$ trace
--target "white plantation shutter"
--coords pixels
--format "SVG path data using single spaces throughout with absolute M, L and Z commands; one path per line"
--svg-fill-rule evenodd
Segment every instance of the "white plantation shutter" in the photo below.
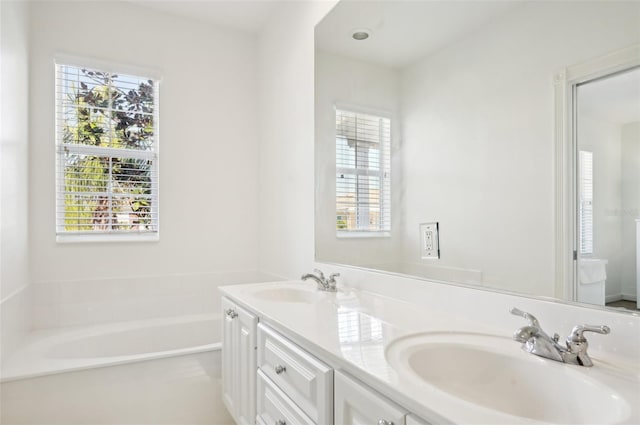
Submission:
M 390 164 L 391 124 L 389 118 L 350 111 L 336 109 L 336 228 L 338 232 L 389 232 L 391 227 L 390 190 Z
M 594 225 L 593 218 L 593 153 L 588 151 L 580 151 L 579 154 L 580 197 L 579 202 L 579 239 L 580 254 L 593 254 L 593 229 Z
M 58 237 L 91 235 L 99 240 L 124 236 L 157 237 L 158 223 L 157 81 L 139 76 L 125 75 L 56 63 L 56 141 L 57 163 L 56 229 Z

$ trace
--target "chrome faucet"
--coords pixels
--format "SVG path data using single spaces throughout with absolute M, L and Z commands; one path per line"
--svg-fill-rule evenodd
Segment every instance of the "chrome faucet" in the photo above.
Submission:
M 336 277 L 341 275 L 338 273 L 334 273 L 330 275 L 328 279 L 326 279 L 323 272 L 318 269 L 314 269 L 312 273 L 305 274 L 300 278 L 304 281 L 310 279 L 314 280 L 317 284 L 318 290 L 333 292 L 337 292 L 336 281 Z
M 529 324 L 516 330 L 513 335 L 513 339 L 522 343 L 522 349 L 526 352 L 546 358 L 565 363 L 590 367 L 594 365 L 587 352 L 588 342 L 582 334 L 587 331 L 604 334 L 609 334 L 611 329 L 607 326 L 578 325 L 573 328 L 571 333 L 565 341 L 566 347 L 564 347 L 558 343 L 560 336 L 556 333 L 552 338 L 542 329 L 538 320 L 531 314 L 513 307 L 510 311 L 514 315 L 522 317 L 528 320 Z

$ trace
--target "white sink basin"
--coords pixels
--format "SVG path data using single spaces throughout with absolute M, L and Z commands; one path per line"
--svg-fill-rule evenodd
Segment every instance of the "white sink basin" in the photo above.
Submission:
M 313 303 L 321 299 L 322 294 L 315 289 L 290 288 L 286 287 L 284 288 L 269 288 L 256 291 L 253 295 L 257 298 L 263 300 L 275 302 L 300 303 Z
M 401 338 L 393 342 L 387 347 L 386 358 L 397 372 L 411 379 L 417 379 L 433 389 L 482 407 L 509 415 L 552 423 L 614 423 L 628 416 L 629 406 L 613 389 L 590 377 L 588 368 L 574 366 L 548 360 L 526 353 L 520 349 L 520 344 L 508 338 L 480 334 L 462 333 L 426 333 Z

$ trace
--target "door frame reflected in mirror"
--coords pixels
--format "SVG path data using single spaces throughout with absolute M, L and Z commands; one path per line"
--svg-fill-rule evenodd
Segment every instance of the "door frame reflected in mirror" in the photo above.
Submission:
M 554 77 L 555 121 L 555 175 L 556 189 L 555 234 L 556 242 L 555 247 L 556 297 L 569 301 L 578 302 L 577 294 L 578 280 L 578 196 L 577 185 L 578 149 L 576 125 L 577 109 L 577 87 L 582 84 L 640 67 L 640 45 L 634 45 L 591 60 L 587 62 L 568 67 L 557 72 Z

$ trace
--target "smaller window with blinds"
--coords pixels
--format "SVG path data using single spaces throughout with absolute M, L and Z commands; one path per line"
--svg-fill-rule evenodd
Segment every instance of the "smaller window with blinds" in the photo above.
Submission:
M 579 153 L 579 179 L 580 181 L 579 188 L 579 249 L 581 255 L 588 255 L 593 254 L 594 241 L 593 232 L 594 223 L 593 216 L 593 153 L 589 151 L 581 151 Z
M 388 236 L 391 229 L 390 156 L 391 134 L 391 123 L 389 117 L 381 116 L 336 108 L 336 230 L 338 236 Z
M 58 241 L 156 240 L 158 236 L 158 172 L 157 107 L 158 81 L 145 77 L 56 63 L 56 146 L 57 168 L 56 227 Z

